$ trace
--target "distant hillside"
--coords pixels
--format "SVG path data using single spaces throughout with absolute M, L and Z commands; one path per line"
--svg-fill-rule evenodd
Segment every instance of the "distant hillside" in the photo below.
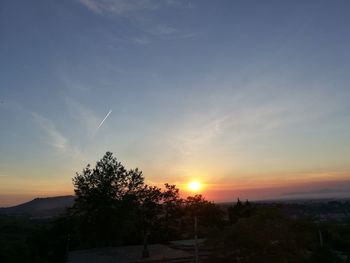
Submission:
M 62 213 L 67 207 L 72 207 L 74 200 L 74 196 L 56 196 L 58 197 L 36 198 L 31 201 L 12 207 L 0 208 L 0 214 L 15 215 L 26 215 L 32 217 L 36 217 L 40 218 L 45 217 L 53 217 L 58 215 Z

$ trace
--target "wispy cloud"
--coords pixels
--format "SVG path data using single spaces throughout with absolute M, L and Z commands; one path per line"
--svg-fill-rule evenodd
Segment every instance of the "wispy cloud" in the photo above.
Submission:
M 55 149 L 58 153 L 67 155 L 77 160 L 85 160 L 86 158 L 80 148 L 76 143 L 72 143 L 63 133 L 59 131 L 53 121 L 35 112 L 30 112 L 33 119 L 39 126 L 44 132 L 45 136 L 44 140 Z
M 136 37 L 134 38 L 133 39 L 133 43 L 140 45 L 146 45 L 151 43 L 153 41 L 150 38 L 146 37 Z
M 66 152 L 69 148 L 69 144 L 67 138 L 60 133 L 56 128 L 53 122 L 50 120 L 36 113 L 32 112 L 31 114 L 34 120 L 46 134 L 47 136 L 47 142 L 61 152 Z
M 225 144 L 223 145 L 219 142 L 216 146 L 220 145 L 220 147 L 225 148 L 229 151 L 232 151 L 235 145 L 239 144 L 246 139 L 256 137 L 282 127 L 293 121 L 288 108 L 274 104 L 264 104 L 264 103 L 254 108 L 247 108 L 241 109 L 229 108 L 222 110 L 215 105 L 204 110 L 200 108 L 197 112 L 193 112 L 190 116 L 177 120 L 176 127 L 173 127 L 174 132 L 168 134 L 172 146 L 179 151 L 182 155 L 187 156 L 204 151 L 211 147 L 212 143 L 216 140 L 220 140 L 225 136 Z
M 205 156 L 206 153 L 214 153 L 218 159 L 233 163 L 232 159 L 239 163 L 235 167 L 244 167 L 247 163 L 255 162 L 272 167 L 284 158 L 279 155 L 281 138 L 292 131 L 304 129 L 310 129 L 311 125 L 322 125 L 321 120 L 336 111 L 341 107 L 329 94 L 327 90 L 319 88 L 315 89 L 300 87 L 294 87 L 282 78 L 268 78 L 264 77 L 256 80 L 232 81 L 222 83 L 219 78 L 206 79 L 195 86 L 192 90 L 191 99 L 182 105 L 187 114 L 173 118 L 171 128 L 164 128 L 164 141 L 172 150 L 169 156 L 163 155 L 166 162 L 177 158 L 179 162 L 198 162 L 198 158 L 203 164 L 210 155 Z M 271 149 L 257 161 L 254 156 L 264 149 Z M 302 161 L 296 160 L 300 166 L 304 165 Z M 220 87 L 215 89 L 211 87 Z
M 93 136 L 100 122 L 100 119 L 96 116 L 95 112 L 74 99 L 66 97 L 68 98 L 65 99 L 67 106 L 68 110 L 71 116 L 76 122 L 75 122 L 80 130 L 83 131 L 84 136 L 89 137 Z
M 186 155 L 190 155 L 198 151 L 209 144 L 213 140 L 220 135 L 227 119 L 227 116 L 218 116 L 214 118 L 208 118 L 203 119 L 203 117 L 198 116 L 193 118 L 192 117 L 188 127 L 184 128 L 175 135 L 171 137 L 171 141 L 174 147 L 179 149 L 182 154 Z
M 185 32 L 165 23 L 157 20 L 154 15 L 154 12 L 171 8 L 191 9 L 192 7 L 189 1 L 181 0 L 177 1 L 167 0 L 78 0 L 81 4 L 94 13 L 98 15 L 118 18 L 122 18 L 129 22 L 132 28 L 140 32 L 135 32 L 135 36 L 113 37 L 115 43 L 110 44 L 109 47 L 114 47 L 114 44 L 123 42 L 141 45 L 146 45 L 152 43 L 155 38 L 166 37 L 169 39 L 186 39 L 197 35 L 191 32 Z
M 150 33 L 157 36 L 166 35 L 168 35 L 173 34 L 177 32 L 177 29 L 174 28 L 166 25 L 164 24 L 160 25 L 158 25 L 150 29 Z
M 79 0 L 80 2 L 92 11 L 99 14 L 106 13 L 114 14 L 119 15 L 123 15 L 131 11 L 149 9 L 154 9 L 158 8 L 159 4 L 155 1 L 143 0 Z
M 56 72 L 58 77 L 66 89 L 70 91 L 79 92 L 77 93 L 87 92 L 91 90 L 91 86 L 86 83 L 81 83 L 74 78 L 71 74 L 71 71 L 67 70 L 67 65 L 63 64 L 60 68 L 56 69 Z
M 7 101 L 5 109 L 6 109 L 15 114 L 21 115 L 26 118 L 38 125 L 40 129 L 44 132 L 45 137 L 44 140 L 50 145 L 54 147 L 57 151 L 62 152 L 66 152 L 71 148 L 68 140 L 57 128 L 54 123 L 54 122 L 38 113 L 31 111 L 14 101 Z
M 144 10 L 155 10 L 167 6 L 177 6 L 183 1 L 176 1 L 154 0 L 79 0 L 79 2 L 92 11 L 98 14 L 109 14 L 121 16 L 127 16 L 130 12 Z
M 350 195 L 350 189 L 336 188 L 338 189 L 330 188 L 323 188 L 325 189 L 320 189 L 307 191 L 303 191 L 291 192 L 281 194 L 282 196 L 299 195 L 305 195 L 322 194 L 330 194 L 349 193 Z

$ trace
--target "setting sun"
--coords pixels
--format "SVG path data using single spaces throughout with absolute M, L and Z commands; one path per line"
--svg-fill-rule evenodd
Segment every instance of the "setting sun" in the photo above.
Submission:
M 199 182 L 195 181 L 191 182 L 188 184 L 189 191 L 190 190 L 194 192 L 199 191 L 201 188 L 201 184 Z

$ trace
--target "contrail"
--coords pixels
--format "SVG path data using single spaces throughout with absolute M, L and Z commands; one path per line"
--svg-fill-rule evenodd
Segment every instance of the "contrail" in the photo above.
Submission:
M 105 117 L 101 122 L 97 128 L 96 131 L 101 127 L 110 114 L 111 114 L 112 110 L 109 110 L 109 111 Z

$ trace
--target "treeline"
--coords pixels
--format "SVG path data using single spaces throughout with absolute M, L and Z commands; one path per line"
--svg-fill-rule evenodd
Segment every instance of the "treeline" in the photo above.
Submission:
M 68 212 L 69 224 L 70 248 L 81 248 L 101 246 L 113 246 L 131 244 L 140 244 L 150 242 L 161 242 L 193 236 L 193 222 L 194 214 L 198 217 L 201 234 L 208 227 L 221 227 L 223 222 L 223 211 L 213 203 L 206 200 L 200 194 L 186 199 L 180 198 L 179 190 L 175 185 L 165 184 L 164 189 L 145 184 L 142 172 L 137 169 L 133 170 L 128 170 L 108 151 L 93 169 L 88 165 L 82 172 L 77 174 L 73 179 L 76 197 L 75 204 Z
M 235 209 L 229 207 L 228 211 L 241 210 L 239 213 L 233 213 L 233 218 L 222 228 L 208 237 L 208 243 L 213 250 L 208 262 L 233 262 L 238 263 L 243 262 L 252 263 L 256 262 L 261 263 L 298 262 L 313 263 L 333 263 L 350 262 L 350 224 L 340 224 L 336 222 L 316 223 L 310 218 L 295 218 L 290 216 L 284 206 L 280 204 L 258 205 L 243 204 L 235 205 Z
M 349 262 L 350 228 L 348 224 L 341 225 L 332 223 L 316 224 L 311 218 L 292 218 L 283 205 L 260 205 L 240 200 L 229 206 L 221 206 L 207 200 L 201 195 L 190 196 L 184 199 L 180 197 L 179 190 L 175 185 L 165 184 L 163 189 L 145 184 L 142 172 L 137 169 L 128 170 L 108 151 L 94 167 L 88 166 L 74 177 L 75 203 L 64 215 L 53 221 L 35 222 L 23 219 L 0 218 L 0 262 L 64 262 L 69 251 L 73 250 L 109 246 L 132 245 L 144 245 L 143 255 L 147 256 L 147 243 L 166 243 L 171 240 L 194 238 L 194 217 L 198 220 L 198 236 L 206 238 L 206 245 L 211 251 L 208 262 L 264 263 L 285 262 Z
M 0 215 L 0 262 L 3 263 L 49 263 L 64 262 L 66 258 L 67 244 L 66 235 L 64 234 L 65 228 L 61 223 L 61 220 L 32 220 L 27 217 L 21 216 L 12 216 Z
M 93 167 L 89 165 L 73 178 L 75 197 L 74 205 L 56 220 L 39 222 L 23 218 L 13 218 L 7 217 L 0 226 L 0 262 L 63 262 L 70 250 L 109 246 L 132 245 L 145 244 L 144 256 L 147 256 L 147 243 L 165 243 L 170 240 L 193 238 L 194 215 L 198 220 L 198 236 L 206 236 L 211 229 L 223 227 L 224 213 L 222 209 L 213 203 L 208 201 L 201 195 L 190 196 L 185 199 L 180 198 L 179 190 L 175 185 L 165 184 L 163 189 L 145 184 L 142 172 L 137 169 L 128 170 L 115 158 L 111 152 L 107 152 Z

